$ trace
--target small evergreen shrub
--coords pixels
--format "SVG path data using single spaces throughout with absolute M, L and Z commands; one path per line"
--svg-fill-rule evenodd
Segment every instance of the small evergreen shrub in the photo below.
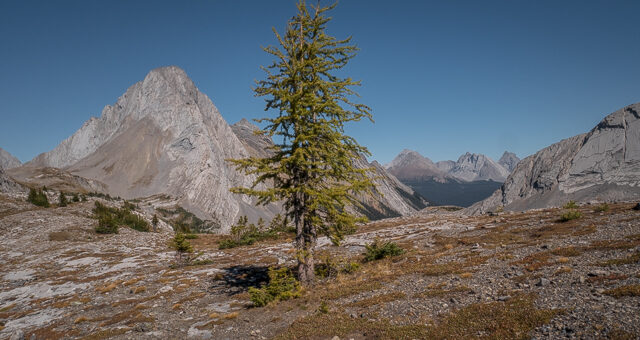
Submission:
M 149 223 L 141 217 L 135 214 L 130 210 L 125 207 L 121 208 L 117 208 L 109 207 L 97 201 L 96 200 L 93 211 L 94 218 L 111 224 L 115 224 L 116 226 L 125 225 L 137 231 L 148 232 L 150 229 Z
M 322 314 L 326 314 L 330 312 L 329 307 L 327 303 L 323 301 L 322 301 L 318 309 L 318 312 Z
M 259 288 L 253 287 L 249 288 L 250 299 L 256 307 L 260 307 L 268 305 L 270 303 L 300 297 L 302 293 L 302 289 L 297 279 L 296 279 L 288 268 L 284 267 L 279 269 L 270 268 L 268 273 L 269 279 L 269 283 Z
M 337 259 L 327 256 L 328 257 L 321 258 L 320 262 L 316 264 L 314 268 L 316 276 L 321 278 L 336 277 L 340 274 L 348 274 L 352 273 L 356 271 L 360 268 L 360 264 L 356 262 L 352 262 L 344 259 Z
M 78 194 L 76 193 L 74 193 L 72 197 L 72 201 L 76 203 L 79 202 L 80 202 L 80 198 Z
M 566 203 L 563 207 L 565 209 L 577 209 L 578 207 L 578 206 L 575 201 L 571 200 L 570 201 Z
M 366 249 L 364 255 L 365 256 L 364 261 L 367 262 L 382 259 L 388 257 L 400 255 L 404 253 L 404 249 L 403 249 L 393 242 L 389 242 L 381 243 L 377 240 L 374 240 L 374 242 L 368 245 L 364 245 Z
M 50 207 L 50 204 L 44 190 L 38 190 L 31 188 L 28 196 L 27 201 L 37 206 L 45 207 L 46 208 Z
M 598 206 L 593 210 L 596 212 L 605 212 L 609 210 L 610 208 L 608 204 L 606 203 L 604 203 Z
M 159 220 L 156 214 L 154 214 L 152 220 L 153 231 L 155 232 L 157 231 L 157 227 L 159 222 Z
M 577 219 L 581 217 L 581 213 L 579 211 L 572 209 L 570 209 L 561 215 L 560 220 L 562 222 L 567 222 L 572 220 Z
M 101 234 L 117 234 L 118 232 L 119 227 L 116 220 L 114 219 L 109 215 L 102 215 L 98 217 L 98 225 L 95 229 L 96 233 Z
M 66 207 L 68 204 L 68 200 L 67 202 L 66 195 L 62 192 L 60 192 L 59 199 L 58 207 Z
M 188 239 L 197 239 L 200 237 L 196 234 L 185 234 L 185 238 Z
M 178 265 L 181 266 L 187 264 L 190 260 L 189 254 L 193 252 L 193 249 L 189 241 L 186 239 L 184 233 L 178 232 L 171 241 L 171 247 L 176 250 L 176 257 Z

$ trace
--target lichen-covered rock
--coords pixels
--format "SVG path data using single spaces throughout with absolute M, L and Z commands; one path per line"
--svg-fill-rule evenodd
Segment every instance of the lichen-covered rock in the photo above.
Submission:
M 503 186 L 490 197 L 466 210 L 467 214 L 490 211 L 501 206 L 508 210 L 520 210 L 563 205 L 567 200 L 586 201 L 600 201 L 633 200 L 640 198 L 640 113 L 640 102 L 626 107 L 607 116 L 595 127 L 590 132 L 569 138 L 554 144 L 520 161 L 513 172 L 507 179 Z

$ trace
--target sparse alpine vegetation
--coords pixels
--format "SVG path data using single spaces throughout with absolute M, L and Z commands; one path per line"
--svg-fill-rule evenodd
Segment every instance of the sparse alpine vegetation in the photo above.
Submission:
M 274 268 L 270 268 L 268 274 L 269 278 L 269 282 L 261 288 L 257 288 L 253 287 L 249 288 L 250 299 L 256 307 L 262 307 L 274 302 L 286 300 L 299 297 L 302 295 L 302 289 L 298 280 L 294 276 L 289 268 L 284 267 L 278 269 Z
M 37 206 L 44 207 L 46 208 L 51 207 L 44 189 L 37 190 L 33 188 L 31 188 L 28 196 L 27 201 Z
M 174 237 L 171 241 L 171 246 L 176 252 L 176 260 L 178 266 L 183 266 L 189 263 L 191 260 L 190 254 L 194 252 L 192 246 L 183 233 L 177 232 Z
M 581 212 L 578 211 L 574 209 L 569 209 L 560 216 L 560 222 L 566 222 L 580 218 L 582 216 Z
M 371 244 L 365 245 L 364 261 L 367 262 L 372 261 L 403 254 L 404 250 L 395 243 L 390 241 L 382 243 L 376 239 Z
M 93 210 L 93 217 L 98 220 L 98 225 L 95 230 L 98 233 L 105 234 L 118 233 L 118 227 L 124 225 L 138 231 L 147 232 L 151 229 L 149 223 L 142 217 L 134 213 L 132 209 L 136 209 L 134 205 L 126 201 L 121 209 L 107 206 L 97 201 Z
M 283 233 L 293 232 L 283 219 L 278 214 L 271 222 L 268 228 L 265 226 L 264 221 L 260 218 L 256 224 L 248 223 L 248 218 L 245 216 L 241 216 L 236 224 L 231 227 L 231 235 L 219 242 L 219 249 L 226 249 L 253 244 L 260 241 L 271 239 L 276 239 Z

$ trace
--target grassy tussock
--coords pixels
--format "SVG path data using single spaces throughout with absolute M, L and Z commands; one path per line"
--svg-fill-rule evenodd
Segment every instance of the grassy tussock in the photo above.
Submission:
M 615 298 L 630 297 L 635 297 L 640 296 L 640 287 L 639 283 L 634 285 L 628 285 L 622 286 L 605 291 L 604 294 L 609 295 Z

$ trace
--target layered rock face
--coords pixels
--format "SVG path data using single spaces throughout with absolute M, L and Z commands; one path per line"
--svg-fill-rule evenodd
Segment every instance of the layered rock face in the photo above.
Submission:
M 21 166 L 22 164 L 19 159 L 18 159 L 5 150 L 1 148 L 0 149 L 0 168 L 5 169 L 9 169 Z
M 468 153 L 468 152 L 459 158 L 455 165 L 449 172 L 449 174 L 459 179 L 466 181 L 491 180 L 497 182 L 503 182 L 509 174 L 507 170 L 497 163 L 485 155 Z
M 599 201 L 634 200 L 640 199 L 640 113 L 640 104 L 633 104 L 607 116 L 595 127 L 590 132 L 573 137 L 554 144 L 519 162 L 514 171 L 499 190 L 485 200 L 476 204 L 468 209 L 468 213 L 479 213 L 493 210 L 501 206 L 508 210 L 521 210 L 563 205 L 567 200 L 586 201 L 595 200 Z
M 520 160 L 516 155 L 515 153 L 510 153 L 512 152 L 505 151 L 501 157 L 498 161 L 498 164 L 502 166 L 504 168 L 510 173 L 513 171 Z
M 364 214 L 370 219 L 376 219 L 388 217 L 394 217 L 413 213 L 426 207 L 429 203 L 421 196 L 412 189 L 402 183 L 396 178 L 385 170 L 381 165 L 376 162 L 369 163 L 364 157 L 360 157 L 355 160 L 355 167 L 362 169 L 369 168 L 373 170 L 370 174 L 377 191 L 370 195 L 360 195 L 358 198 L 362 206 L 360 213 Z M 268 136 L 254 134 L 254 131 L 259 130 L 259 127 L 244 119 L 231 126 L 233 131 L 247 149 L 251 155 L 259 157 L 265 157 L 269 155 L 269 148 L 274 145 L 272 141 Z
M 249 154 L 207 96 L 200 92 L 181 68 L 171 66 L 152 70 L 142 81 L 135 84 L 114 104 L 105 107 L 100 118 L 93 118 L 86 122 L 83 127 L 50 152 L 37 156 L 28 166 L 46 166 L 62 168 L 76 175 L 101 181 L 108 187 L 109 193 L 126 198 L 142 197 L 157 194 L 167 194 L 178 199 L 181 205 L 202 217 L 219 221 L 223 232 L 235 221 L 238 215 L 268 216 L 264 209 L 255 209 L 249 198 L 229 193 L 231 187 L 251 185 L 253 179 L 236 171 L 225 159 L 245 157 Z
M 19 184 L 15 182 L 12 178 L 7 175 L 3 168 L 0 168 L 0 192 L 7 193 L 11 193 L 18 192 L 24 190 L 24 188 Z

